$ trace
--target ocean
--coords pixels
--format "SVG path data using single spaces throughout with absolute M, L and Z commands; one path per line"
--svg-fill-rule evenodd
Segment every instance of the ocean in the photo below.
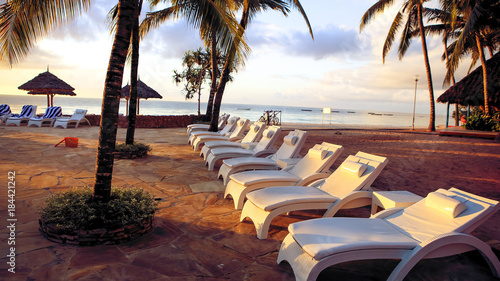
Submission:
M 330 124 L 355 125 L 362 125 L 386 127 L 412 127 L 412 113 L 386 112 L 331 108 L 331 114 L 323 114 L 323 108 L 270 105 L 232 104 L 223 103 L 221 107 L 221 113 L 227 113 L 254 121 L 260 118 L 266 110 L 281 111 L 281 123 L 289 123 Z M 171 101 L 154 99 L 144 100 L 140 99 L 140 115 L 196 115 L 198 106 L 196 101 Z M 54 105 L 61 106 L 65 115 L 71 115 L 75 109 L 87 109 L 89 114 L 101 114 L 102 98 L 85 98 L 62 96 L 54 96 Z M 9 104 L 13 113 L 19 113 L 24 104 L 37 105 L 37 113 L 45 112 L 47 101 L 46 96 L 0 95 L 0 104 Z M 429 114 L 415 113 L 415 127 L 427 128 L 429 121 Z M 446 115 L 436 115 L 436 125 L 446 125 Z M 120 114 L 126 115 L 126 101 L 122 100 L 120 106 Z M 206 103 L 201 103 L 201 113 L 204 114 L 206 107 Z M 454 120 L 450 116 L 449 125 L 454 124 Z

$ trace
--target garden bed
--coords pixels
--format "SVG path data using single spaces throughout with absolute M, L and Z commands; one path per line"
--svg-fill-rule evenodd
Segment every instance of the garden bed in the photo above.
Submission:
M 58 228 L 57 226 L 50 224 L 46 224 L 39 218 L 39 229 L 47 239 L 53 242 L 64 244 L 68 244 L 82 246 L 90 246 L 103 244 L 107 245 L 112 244 L 118 244 L 133 240 L 153 230 L 153 217 L 152 217 L 141 221 L 143 222 L 130 224 L 116 229 L 108 229 L 102 228 L 90 230 L 76 230 L 72 231 Z

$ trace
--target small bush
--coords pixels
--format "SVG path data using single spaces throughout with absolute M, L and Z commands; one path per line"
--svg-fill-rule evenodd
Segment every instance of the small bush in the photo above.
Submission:
M 472 115 L 467 118 L 467 122 L 464 127 L 468 130 L 492 131 L 499 131 L 500 129 L 500 125 L 498 121 L 493 118 L 489 116 L 477 114 L 478 115 Z
M 46 199 L 46 205 L 40 212 L 42 221 L 46 224 L 51 224 L 56 226 L 61 229 L 70 230 L 89 230 L 101 228 L 111 229 L 115 229 L 128 224 L 137 223 L 153 216 L 158 207 L 153 195 L 141 189 L 135 188 L 128 189 L 112 188 L 111 193 L 111 200 L 107 203 L 99 203 L 92 200 L 92 190 L 89 186 L 88 187 L 74 188 L 68 191 L 55 194 Z
M 142 157 L 146 156 L 148 152 L 152 150 L 152 149 L 149 145 L 142 143 L 138 143 L 134 142 L 133 144 L 127 144 L 125 143 L 119 144 L 115 146 L 115 152 L 116 152 L 121 156 L 125 158 L 131 158 Z

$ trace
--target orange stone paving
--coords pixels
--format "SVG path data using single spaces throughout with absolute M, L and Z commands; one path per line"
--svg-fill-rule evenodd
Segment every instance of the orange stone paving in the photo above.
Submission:
M 0 228 L 1 254 L 0 280 L 294 280 L 293 273 L 288 264 L 276 264 L 279 247 L 287 232 L 288 223 L 321 216 L 321 212 L 299 212 L 290 216 L 282 216 L 273 221 L 268 240 L 258 240 L 255 235 L 255 229 L 250 221 L 239 222 L 240 211 L 234 210 L 232 200 L 223 198 L 223 188 L 217 184 L 217 171 L 208 172 L 200 156 L 188 145 L 184 128 L 164 129 L 136 129 L 136 141 L 150 144 L 153 149 L 148 157 L 141 159 L 116 159 L 112 184 L 121 187 L 141 187 L 155 195 L 160 201 L 159 209 L 155 216 L 155 227 L 153 231 L 138 239 L 123 244 L 85 247 L 59 244 L 46 240 L 38 230 L 38 211 L 43 205 L 43 200 L 51 194 L 77 186 L 93 184 L 98 133 L 98 127 L 84 127 L 76 129 L 12 127 L 0 127 L 0 175 L 2 184 L 6 185 L 8 171 L 16 171 L 16 193 L 16 265 L 14 274 L 7 271 L 7 257 L 9 230 L 4 227 Z M 495 280 L 478 254 L 474 252 L 445 258 L 421 261 L 408 276 L 406 280 L 449 280 L 458 275 L 465 280 Z M 398 262 L 391 260 L 350 262 L 325 270 L 318 280 L 384 280 Z M 4 187 L 0 196 L 0 219 L 4 226 L 7 221 L 7 193 Z M 54 145 L 65 137 L 79 137 L 79 146 L 75 148 Z M 370 207 L 355 210 L 343 211 L 339 215 L 369 217 Z M 123 143 L 126 129 L 118 129 L 118 141 Z M 442 269 L 443 265 L 452 265 L 453 272 Z

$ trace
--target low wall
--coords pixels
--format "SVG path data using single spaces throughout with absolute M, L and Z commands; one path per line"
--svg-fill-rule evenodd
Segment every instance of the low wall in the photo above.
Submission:
M 185 127 L 199 119 L 198 115 L 190 115 L 168 116 L 157 116 L 141 115 L 136 117 L 136 128 L 168 128 Z M 86 115 L 87 120 L 88 119 L 92 126 L 99 126 L 100 122 L 100 115 Z M 128 124 L 128 120 L 127 116 L 119 116 L 119 120 L 118 124 L 119 128 L 127 128 Z

